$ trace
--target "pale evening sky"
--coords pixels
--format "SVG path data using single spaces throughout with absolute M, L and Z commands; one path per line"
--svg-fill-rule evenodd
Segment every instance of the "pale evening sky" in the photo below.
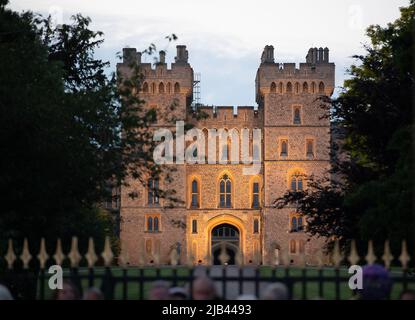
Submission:
M 351 55 L 363 53 L 363 44 L 368 43 L 368 39 L 365 35 L 365 28 L 371 24 L 379 24 L 383 26 L 399 17 L 399 7 L 408 5 L 409 0 L 367 0 L 363 1 L 343 0 L 338 1 L 322 0 L 307 1 L 303 0 L 279 1 L 258 0 L 254 1 L 222 0 L 199 1 L 193 0 L 160 0 L 156 1 L 124 0 L 62 0 L 58 1 L 46 0 L 11 0 L 9 6 L 16 11 L 29 10 L 43 14 L 54 13 L 66 23 L 71 15 L 79 13 L 92 17 L 92 29 L 103 31 L 105 35 L 105 42 L 97 53 L 99 57 L 110 61 L 113 71 L 117 62 L 116 55 L 123 47 L 134 47 L 142 51 L 151 43 L 155 43 L 159 49 L 167 49 L 167 63 L 172 62 L 175 55 L 175 44 L 186 44 L 189 52 L 189 60 L 195 72 L 201 72 L 202 103 L 218 105 L 256 105 L 254 80 L 263 47 L 268 44 L 274 45 L 276 62 L 304 62 L 306 53 L 310 47 L 328 47 L 330 51 L 330 60 L 336 64 L 336 87 L 341 86 L 345 77 L 346 69 L 353 61 Z M 180 38 L 176 42 L 169 45 L 163 37 L 174 32 Z

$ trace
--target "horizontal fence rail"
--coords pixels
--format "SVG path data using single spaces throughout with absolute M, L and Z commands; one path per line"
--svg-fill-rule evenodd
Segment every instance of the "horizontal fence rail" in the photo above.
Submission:
M 34 256 L 30 253 L 28 240 L 24 239 L 20 254 L 16 254 L 13 241 L 9 239 L 7 252 L 0 256 L 0 267 L 2 263 L 5 268 L 0 269 L 0 282 L 9 286 L 18 299 L 52 299 L 54 292 L 48 288 L 48 281 L 51 275 L 48 271 L 50 266 L 55 265 L 62 266 L 63 278 L 69 280 L 78 287 L 81 293 L 85 289 L 94 287 L 102 289 L 105 299 L 145 299 L 147 292 L 154 281 L 161 280 L 167 281 L 173 286 L 183 286 L 187 288 L 191 299 L 193 294 L 193 284 L 195 279 L 203 275 L 209 276 L 218 287 L 220 296 L 227 299 L 235 299 L 238 295 L 251 294 L 259 298 L 265 286 L 270 283 L 281 282 L 287 286 L 290 298 L 303 299 L 317 298 L 326 299 L 350 299 L 357 293 L 348 287 L 350 276 L 347 265 L 380 263 L 389 271 L 395 290 L 391 298 L 397 298 L 396 290 L 403 291 L 410 289 L 415 290 L 415 273 L 409 267 L 410 258 L 405 240 L 402 243 L 400 256 L 395 259 L 392 255 L 388 240 L 384 245 L 383 255 L 378 258 L 375 254 L 372 241 L 368 242 L 367 253 L 364 257 L 359 256 L 355 241 L 351 242 L 350 250 L 347 256 L 340 250 L 339 243 L 335 243 L 330 257 L 331 265 L 323 264 L 324 256 L 322 249 L 317 258 L 318 264 L 314 266 L 306 266 L 304 253 L 299 257 L 302 263 L 298 266 L 291 266 L 289 251 L 283 251 L 276 259 L 278 265 L 267 266 L 261 265 L 261 258 L 258 253 L 252 265 L 244 265 L 242 251 L 237 252 L 235 259 L 237 265 L 228 265 L 229 258 L 223 242 L 219 260 L 222 265 L 212 266 L 212 257 L 206 257 L 211 263 L 205 266 L 197 265 L 191 251 L 187 256 L 185 265 L 179 265 L 180 257 L 179 253 L 175 248 L 171 252 L 168 265 L 161 265 L 159 253 L 152 255 L 154 262 L 151 266 L 145 265 L 146 255 L 143 251 L 139 251 L 139 264 L 133 267 L 129 265 L 128 251 L 121 250 L 121 254 L 116 257 L 111 248 L 110 238 L 106 237 L 102 254 L 96 254 L 94 240 L 89 238 L 87 251 L 83 256 L 79 251 L 78 238 L 73 236 L 68 254 L 63 253 L 61 239 L 57 240 L 55 253 L 51 255 L 47 252 L 45 240 L 41 239 L 38 255 Z M 399 267 L 391 268 L 392 262 L 399 262 Z M 30 293 L 20 289 L 25 286 L 31 288 Z

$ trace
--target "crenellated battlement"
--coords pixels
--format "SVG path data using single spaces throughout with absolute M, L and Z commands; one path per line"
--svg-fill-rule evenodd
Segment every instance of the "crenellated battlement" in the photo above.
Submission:
M 256 85 L 257 101 L 259 104 L 264 94 L 272 93 L 283 94 L 323 94 L 329 96 L 333 93 L 334 87 L 334 79 L 335 67 L 334 63 L 329 62 L 329 48 L 310 48 L 305 58 L 306 62 L 301 62 L 297 68 L 296 63 L 281 63 L 275 62 L 274 53 L 274 47 L 269 45 L 264 48 L 261 58 L 261 63 L 258 69 L 256 77 Z

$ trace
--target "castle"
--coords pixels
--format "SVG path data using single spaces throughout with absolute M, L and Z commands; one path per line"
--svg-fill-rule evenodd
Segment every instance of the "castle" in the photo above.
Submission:
M 288 190 L 300 190 L 307 187 L 307 176 L 323 177 L 330 169 L 330 120 L 324 116 L 326 112 L 321 106 L 321 96 L 329 97 L 333 94 L 335 65 L 329 61 L 329 50 L 325 48 L 311 48 L 306 55 L 306 61 L 300 64 L 275 62 L 273 46 L 265 46 L 255 80 L 256 99 L 258 106 L 238 106 L 235 112 L 234 106 L 197 107 L 209 116 L 203 119 L 196 118 L 192 107 L 194 79 L 194 72 L 188 61 L 188 52 L 185 46 L 179 44 L 174 62 L 168 69 L 164 52 L 160 53 L 159 61 L 155 66 L 141 62 L 141 54 L 133 48 L 123 49 L 123 62 L 116 65 L 119 74 L 128 74 L 132 62 L 138 63 L 144 75 L 144 80 L 140 94 L 146 106 L 155 107 L 160 114 L 173 112 L 175 117 L 206 131 L 211 128 L 235 129 L 239 132 L 244 129 L 261 129 L 261 154 L 260 171 L 256 174 L 244 174 L 243 170 L 246 165 L 241 163 L 174 164 L 176 171 L 172 173 L 172 181 L 149 179 L 146 186 L 131 179 L 129 186 L 121 189 L 121 218 L 120 235 L 122 248 L 128 251 L 130 264 L 168 263 L 172 248 L 178 249 L 182 263 L 190 255 L 195 264 L 218 263 L 221 248 L 225 247 L 231 265 L 237 257 L 242 257 L 245 264 L 259 262 L 265 264 L 277 264 L 282 250 L 288 253 L 292 264 L 300 263 L 300 256 L 305 258 L 307 263 L 316 263 L 316 252 L 322 248 L 322 239 L 311 238 L 304 232 L 305 224 L 304 218 L 297 214 L 294 206 L 278 209 L 272 203 Z M 173 189 L 183 203 L 171 207 L 153 191 L 159 188 Z M 158 122 L 157 126 L 167 127 L 174 131 L 174 124 Z M 177 107 L 172 111 L 168 108 L 173 102 Z M 130 198 L 131 192 L 135 192 L 136 198 Z

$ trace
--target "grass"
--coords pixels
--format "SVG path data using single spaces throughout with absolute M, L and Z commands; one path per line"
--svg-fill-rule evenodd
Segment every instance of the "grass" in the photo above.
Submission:
M 302 299 L 304 289 L 308 299 L 312 299 L 323 298 L 328 300 L 336 298 L 336 286 L 333 279 L 323 283 L 323 297 L 319 297 L 319 284 L 317 280 L 313 281 L 306 279 L 319 276 L 319 269 L 310 267 L 304 269 L 295 267 L 291 267 L 287 270 L 283 267 L 274 268 L 263 266 L 258 269 L 259 274 L 267 283 L 266 279 L 272 277 L 275 272 L 276 279 L 283 281 L 286 277 L 287 271 L 289 279 L 297 279 L 293 286 L 293 295 L 294 299 Z M 147 280 L 143 285 L 142 290 L 145 298 L 153 280 L 159 277 L 172 277 L 175 271 L 178 276 L 189 276 L 190 269 L 181 266 L 176 268 L 168 267 L 162 267 L 158 269 L 149 267 L 143 268 L 141 272 L 147 277 L 152 277 L 153 279 Z M 112 276 L 118 279 L 114 292 L 114 299 L 122 299 L 123 295 L 124 284 L 122 280 L 124 272 L 130 277 L 140 277 L 140 269 L 136 267 L 130 267 L 126 270 L 116 267 L 111 267 Z M 139 300 L 141 285 L 137 278 L 127 282 L 127 296 L 129 300 Z M 339 284 L 339 290 L 341 299 L 349 299 L 353 297 L 353 293 L 348 286 L 348 282 L 344 281 Z M 93 286 L 100 288 L 102 283 L 102 277 L 105 273 L 105 268 L 101 267 L 97 267 L 93 269 L 95 277 Z M 89 283 L 88 279 L 89 269 L 85 268 L 79 268 L 78 272 L 83 278 L 81 281 L 82 288 L 85 289 L 89 287 Z M 396 283 L 392 289 L 391 298 L 396 300 L 403 289 L 402 284 Z M 325 268 L 321 270 L 323 277 L 334 277 L 336 273 L 335 269 L 331 268 Z M 53 291 L 49 289 L 48 283 L 48 279 L 45 279 L 45 298 L 50 300 L 53 296 Z M 349 275 L 346 268 L 339 269 L 339 276 L 344 277 L 348 279 Z M 400 276 L 403 272 L 397 268 L 390 271 L 393 276 Z M 64 278 L 70 275 L 69 269 L 64 269 Z M 415 282 L 408 283 L 408 287 L 415 290 Z M 178 281 L 176 285 L 181 286 L 185 285 L 184 281 Z M 302 279 L 303 274 L 306 278 L 305 287 Z

